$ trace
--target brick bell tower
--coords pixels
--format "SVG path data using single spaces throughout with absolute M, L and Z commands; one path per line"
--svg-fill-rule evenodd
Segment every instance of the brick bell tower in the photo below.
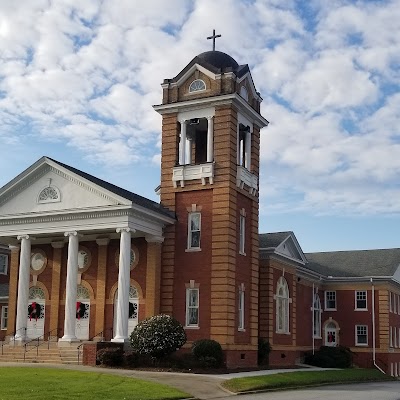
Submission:
M 175 78 L 163 80 L 163 103 L 153 108 L 162 115 L 162 144 L 160 196 L 162 205 L 176 212 L 177 223 L 166 228 L 163 246 L 160 297 L 161 311 L 172 315 L 185 326 L 189 344 L 198 339 L 210 338 L 219 342 L 225 351 L 227 367 L 253 366 L 257 364 L 259 263 L 258 248 L 258 188 L 260 129 L 268 125 L 268 121 L 260 115 L 260 104 L 262 100 L 254 85 L 248 65 L 240 65 L 230 56 L 222 52 L 213 50 L 197 55 Z M 213 37 L 215 49 L 215 31 Z

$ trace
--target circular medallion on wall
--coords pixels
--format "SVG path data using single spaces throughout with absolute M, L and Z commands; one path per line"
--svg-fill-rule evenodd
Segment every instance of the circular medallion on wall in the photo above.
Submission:
M 44 251 L 40 249 L 33 249 L 32 253 L 31 254 L 31 264 L 30 262 L 31 271 L 32 275 L 37 275 L 39 274 L 46 268 L 47 264 L 47 257 Z
M 134 269 L 137 265 L 139 261 L 139 253 L 137 247 L 134 245 L 131 246 L 130 263 L 130 270 Z M 115 263 L 118 268 L 119 266 L 119 255 L 120 253 L 119 248 L 116 252 L 115 257 Z
M 90 250 L 83 246 L 79 246 L 78 257 L 78 273 L 82 273 L 84 272 L 90 267 L 92 259 Z

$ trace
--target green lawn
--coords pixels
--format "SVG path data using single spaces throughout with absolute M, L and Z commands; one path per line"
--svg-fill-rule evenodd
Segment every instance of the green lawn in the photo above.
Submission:
M 118 400 L 182 399 L 190 396 L 176 389 L 163 385 L 132 378 L 109 375 L 102 373 L 84 372 L 43 368 L 3 367 L 0 370 L 0 400 L 28 399 L 32 400 L 75 399 Z
M 383 374 L 379 371 L 374 369 L 348 369 L 344 370 L 310 371 L 305 371 L 282 373 L 271 375 L 258 376 L 232 379 L 224 382 L 223 386 L 229 390 L 236 393 L 251 391 L 285 388 L 293 388 L 311 385 L 315 385 L 333 383 L 358 382 L 373 381 L 394 380 L 394 378 Z

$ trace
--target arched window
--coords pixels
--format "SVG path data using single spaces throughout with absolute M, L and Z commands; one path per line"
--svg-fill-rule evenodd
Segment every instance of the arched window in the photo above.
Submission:
M 314 298 L 313 311 L 313 325 L 314 323 L 313 330 L 314 338 L 321 338 L 321 303 L 318 294 L 315 294 Z
M 241 97 L 245 99 L 247 102 L 248 100 L 248 92 L 245 86 L 241 86 L 240 93 Z
M 276 333 L 289 333 L 289 291 L 287 283 L 284 277 L 282 275 L 278 281 L 277 285 L 276 296 Z
M 205 82 L 204 81 L 200 79 L 196 79 L 190 84 L 189 89 L 189 93 L 205 90 L 206 88 Z
M 43 203 L 60 202 L 61 198 L 59 189 L 54 186 L 47 186 L 41 190 L 38 196 L 38 203 Z

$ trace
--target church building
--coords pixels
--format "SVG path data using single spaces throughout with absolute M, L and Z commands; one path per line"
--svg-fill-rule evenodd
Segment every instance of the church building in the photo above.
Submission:
M 346 345 L 356 354 L 355 361 L 360 366 L 375 366 L 393 374 L 400 374 L 400 249 L 386 250 L 304 254 L 293 232 L 259 234 L 259 168 L 260 130 L 269 124 L 260 113 L 261 96 L 256 89 L 248 65 L 239 65 L 230 55 L 214 50 L 197 55 L 178 75 L 162 82 L 162 103 L 153 107 L 162 117 L 162 134 L 160 203 L 152 201 L 48 157 L 43 157 L 0 189 L 0 301 L 1 321 L 0 340 L 11 339 L 18 345 L 35 338 L 57 338 L 59 346 L 75 346 L 83 341 L 100 340 L 124 343 L 138 322 L 149 316 L 164 313 L 174 316 L 185 328 L 189 345 L 196 340 L 206 338 L 217 340 L 223 347 L 227 368 L 256 366 L 259 337 L 269 341 L 272 347 L 270 361 L 271 365 L 293 365 L 303 358 L 304 352 L 318 349 L 322 345 L 332 346 Z

